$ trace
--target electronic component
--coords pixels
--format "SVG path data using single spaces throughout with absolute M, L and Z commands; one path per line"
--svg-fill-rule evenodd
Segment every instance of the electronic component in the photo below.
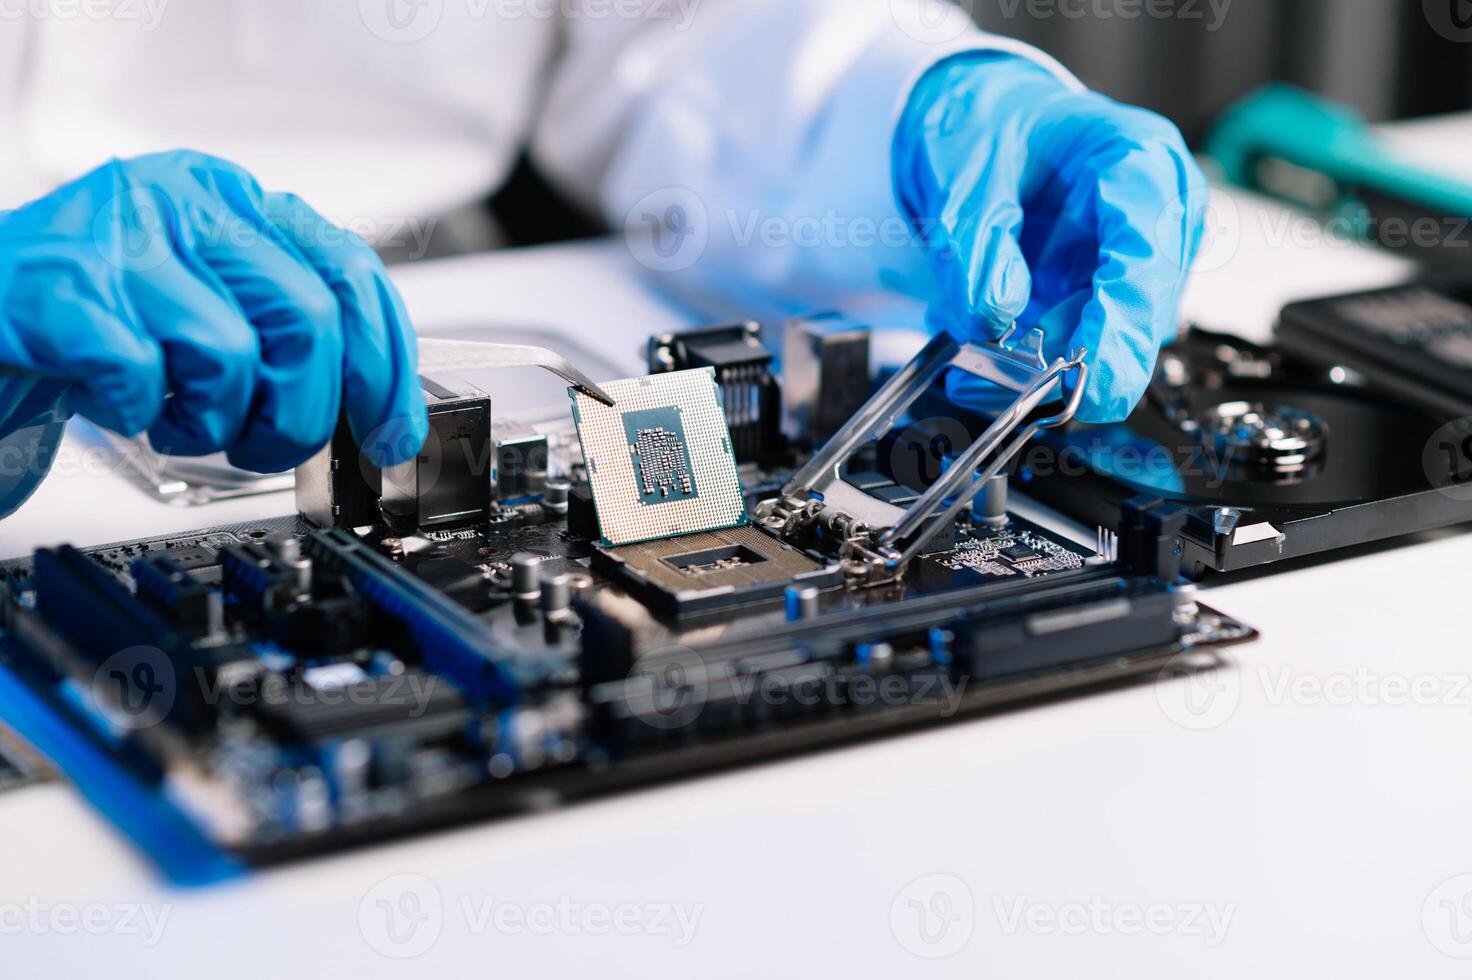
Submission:
M 541 493 L 547 481 L 549 448 L 547 436 L 524 424 L 495 422 L 493 427 L 496 449 L 495 489 L 501 502 L 511 502 Z
M 36 607 L 74 647 L 91 652 L 99 662 L 115 652 L 131 647 L 153 647 L 167 654 L 185 647 L 184 638 L 175 628 L 89 558 L 70 546 L 37 551 L 33 572 Z
M 422 376 L 430 423 L 426 441 L 415 457 L 383 472 L 361 453 L 345 417 L 341 418 L 327 447 L 296 469 L 297 512 L 319 527 L 357 528 L 391 520 L 402 529 L 453 526 L 489 520 L 496 501 L 515 504 L 540 495 L 546 482 L 549 451 L 548 436 L 523 423 L 493 419 L 490 397 L 473 387 L 450 388 L 427 376 Z M 466 369 L 478 366 L 544 366 L 565 377 L 582 379 L 595 399 L 605 394 L 562 358 L 540 348 L 455 341 L 421 341 L 434 355 L 432 363 Z
M 525 497 L 495 499 L 484 468 L 441 497 L 426 463 L 451 446 L 485 462 L 490 408 L 476 392 L 435 401 L 436 450 L 409 466 L 384 507 L 353 447 L 337 442 L 338 473 L 358 473 L 372 508 L 330 507 L 347 499 L 324 468 L 312 520 L 361 524 L 323 529 L 295 516 L 115 544 L 83 552 L 62 547 L 5 565 L 0 583 L 0 681 L 34 706 L 5 717 L 51 759 L 177 880 L 197 881 L 397 835 L 502 814 L 935 723 L 1074 690 L 1151 677 L 1179 654 L 1209 666 L 1213 647 L 1250 638 L 1249 629 L 1200 605 L 1177 581 L 1184 510 L 1160 499 L 1127 505 L 1110 556 L 1082 548 L 1004 509 L 999 478 L 986 486 L 992 500 L 923 527 L 924 552 L 882 580 L 844 560 L 877 542 L 834 504 L 860 498 L 895 510 L 924 501 L 925 489 L 893 478 L 869 450 L 777 527 L 747 524 L 746 509 L 779 493 L 813 458 L 801 444 L 737 467 L 722 400 L 729 397 L 714 365 L 608 384 L 612 405 L 575 393 L 572 419 L 540 421 L 530 445 L 552 453 L 530 469 L 556 475 Z M 981 362 L 1042 384 L 1035 362 L 1003 353 Z M 967 355 L 943 350 L 936 366 Z M 491 431 L 504 450 L 509 430 Z
M 383 472 L 362 456 L 345 415 L 339 421 L 327 446 L 295 470 L 295 498 L 298 512 L 317 526 L 350 528 L 371 525 L 382 520 L 379 504 L 383 491 Z
M 649 364 L 651 374 L 706 368 L 714 369 L 722 394 L 722 400 L 735 456 L 738 462 L 768 462 L 776 459 L 782 449 L 781 426 L 781 386 L 772 371 L 773 355 L 761 344 L 758 324 L 749 323 L 725 327 L 709 328 L 659 336 L 650 341 Z
M 1015 565 L 1020 562 L 1036 561 L 1040 555 L 1031 546 L 1023 543 L 1016 543 L 998 551 L 998 556 Z
M 32 617 L 37 616 L 54 631 L 59 642 L 44 646 L 50 668 L 88 687 L 110 709 L 121 713 L 129 727 L 147 729 L 168 719 L 191 733 L 208 727 L 216 708 L 210 696 L 227 678 L 251 674 L 258 666 L 247 650 L 235 644 L 195 644 L 87 556 L 69 546 L 36 552 L 34 568 L 35 612 L 16 613 L 11 626 L 19 635 L 34 631 L 41 625 Z
M 617 401 L 616 407 L 607 406 L 571 388 L 576 423 L 604 544 L 617 545 L 658 539 L 741 524 L 746 521 L 745 504 L 713 370 L 708 368 L 612 382 L 605 386 Z
M 1007 508 L 1009 493 L 1009 476 L 1005 473 L 996 473 L 988 480 L 982 492 L 975 498 L 973 506 L 973 516 L 978 520 L 994 525 L 1005 525 L 1008 520 Z
M 1146 397 L 1125 423 L 1048 433 L 1024 458 L 1017 486 L 1087 526 L 1124 531 L 1141 515 L 1174 507 L 1182 530 L 1159 547 L 1181 554 L 1188 577 L 1247 568 L 1384 538 L 1472 520 L 1472 495 L 1456 492 L 1472 471 L 1472 458 L 1456 428 L 1472 409 L 1442 374 L 1454 366 L 1438 361 L 1437 374 L 1414 367 L 1428 358 L 1416 338 L 1456 332 L 1471 309 L 1412 288 L 1289 305 L 1278 328 L 1281 346 L 1263 346 L 1212 332 L 1192 329 L 1165 351 Z M 1152 542 L 1141 557 L 1122 550 L 1119 559 L 1134 568 L 1155 564 L 1158 549 Z M 1406 345 L 1397 358 L 1388 348 Z
M 1021 334 L 1015 326 L 994 342 L 961 344 L 945 332 L 939 333 L 883 386 L 841 430 L 795 473 L 779 497 L 763 501 L 757 510 L 760 522 L 788 539 L 814 545 L 831 542 L 850 574 L 875 582 L 892 581 L 940 535 L 948 531 L 985 487 L 1039 431 L 1067 425 L 1080 405 L 1087 376 L 1086 351 L 1075 350 L 1050 362 L 1044 357 L 1042 332 L 1034 330 Z M 892 431 L 897 422 L 947 370 L 965 372 L 1015 394 L 1015 400 L 913 501 L 903 488 L 884 491 L 860 490 L 840 476 L 856 454 Z M 1055 414 L 1042 418 L 1029 417 L 1051 396 L 1066 393 L 1064 404 Z
M 1079 553 L 1034 531 L 1009 528 L 995 533 L 980 529 L 961 535 L 949 550 L 926 556 L 926 560 L 953 571 L 965 570 L 987 576 L 1031 576 L 1082 568 L 1085 560 Z
M 839 314 L 823 314 L 789 321 L 784 328 L 783 353 L 783 398 L 784 432 L 789 439 L 807 446 L 821 445 L 839 431 L 863 406 L 870 396 L 870 330 Z
M 673 501 L 693 499 L 698 496 L 681 411 L 677 406 L 626 413 L 622 417 L 641 501 L 646 504 L 655 505 Z
M 233 607 L 254 618 L 282 611 L 303 594 L 298 569 L 258 542 L 249 542 L 224 549 L 221 555 L 224 595 L 233 603 Z
M 1423 396 L 1437 392 L 1458 402 L 1453 411 L 1472 402 L 1472 289 L 1452 292 L 1414 285 L 1289 304 L 1284 310 L 1276 334 L 1285 349 L 1319 362 L 1342 365 L 1371 376 L 1387 375 Z
M 166 553 L 137 559 L 131 569 L 138 597 L 150 602 L 180 629 L 191 635 L 197 636 L 208 632 L 210 627 L 212 599 L 210 590 L 189 573 L 172 555 Z
M 584 540 L 597 540 L 600 536 L 597 514 L 594 504 L 591 487 L 585 483 L 579 483 L 572 486 L 568 497 L 567 527 L 568 533 Z
M 569 504 L 572 487 L 570 481 L 559 479 L 547 481 L 542 498 L 542 506 L 548 511 L 555 514 L 566 514 L 569 508 Z
M 340 530 L 316 532 L 307 538 L 304 549 L 323 569 L 352 583 L 385 619 L 410 636 L 416 653 L 426 666 L 449 678 L 473 699 L 513 704 L 527 685 L 533 682 L 534 665 L 524 663 L 511 651 L 503 649 L 481 627 L 473 615 L 418 579 L 397 574 L 393 564 L 359 540 Z
M 522 552 L 512 555 L 510 563 L 512 589 L 518 599 L 524 601 L 536 600 L 540 594 L 539 568 L 541 560 L 538 556 Z
M 459 691 L 436 675 L 414 670 L 391 676 L 370 677 L 349 663 L 352 673 L 345 674 L 346 682 L 325 683 L 305 678 L 294 684 L 286 684 L 272 696 L 252 702 L 253 716 L 269 731 L 284 738 L 312 745 L 334 740 L 410 737 L 423 742 L 465 733 L 474 716 Z
M 299 513 L 320 527 L 352 528 L 377 524 L 386 518 L 405 528 L 429 528 L 479 522 L 489 519 L 495 492 L 492 477 L 497 468 L 492 433 L 492 411 L 489 397 L 476 389 L 453 390 L 422 376 L 428 410 L 429 428 L 425 443 L 415 457 L 385 471 L 373 466 L 359 449 L 345 418 L 340 421 L 328 447 L 297 469 L 296 499 Z M 503 461 L 508 495 L 539 492 L 545 476 L 546 438 L 529 431 L 507 430 L 505 449 L 510 463 Z
M 428 409 L 429 429 L 425 444 L 414 458 L 384 471 L 381 507 L 386 517 L 409 527 L 424 528 L 483 522 L 489 519 L 492 499 L 492 417 L 490 397 L 476 389 L 450 390 L 428 379 L 423 379 Z
M 1024 594 L 1018 594 L 988 615 L 971 618 L 963 627 L 949 630 L 956 639 L 955 653 L 966 676 L 987 679 L 1042 670 L 1068 663 L 1086 663 L 1140 647 L 1168 642 L 1179 626 L 1173 620 L 1179 606 L 1175 594 L 1158 579 L 1144 578 L 1126 582 L 1094 583 L 1082 588 L 1067 609 L 1049 609 Z
M 836 566 L 822 566 L 801 552 L 750 526 L 745 526 L 599 550 L 595 556 L 595 567 L 643 598 L 648 604 L 668 613 L 687 614 L 781 597 L 786 589 L 795 583 L 825 587 L 839 584 L 842 578 Z

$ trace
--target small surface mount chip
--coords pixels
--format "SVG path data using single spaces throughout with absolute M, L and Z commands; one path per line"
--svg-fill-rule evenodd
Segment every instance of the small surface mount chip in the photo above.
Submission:
M 1076 569 L 1083 567 L 1083 557 L 1078 553 L 1038 532 L 1018 529 L 1008 529 L 981 537 L 966 535 L 949 550 L 928 556 L 943 567 L 954 571 L 967 570 L 988 576 L 1004 577 L 1017 575 L 1029 577 Z
M 608 545 L 624 545 L 745 524 L 746 510 L 719 389 L 712 369 L 697 369 L 612 382 L 603 387 L 617 402 L 610 407 L 574 389 L 569 390 L 603 542 Z

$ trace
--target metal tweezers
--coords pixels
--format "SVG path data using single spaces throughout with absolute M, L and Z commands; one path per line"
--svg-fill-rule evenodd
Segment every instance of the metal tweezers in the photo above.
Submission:
M 562 356 L 548 349 L 532 346 L 488 342 L 421 338 L 419 342 L 420 370 L 426 372 L 449 370 L 457 371 L 515 367 L 541 367 L 561 377 L 576 389 L 609 406 L 616 404 L 612 397 Z

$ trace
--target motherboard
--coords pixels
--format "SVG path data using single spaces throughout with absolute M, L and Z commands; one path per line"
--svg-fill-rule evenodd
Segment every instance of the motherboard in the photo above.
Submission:
M 0 700 L 5 718 L 174 879 L 209 880 L 315 853 L 879 736 L 1155 674 L 1175 657 L 1249 639 L 1252 630 L 1200 604 L 1179 576 L 1178 515 L 1148 503 L 1129 509 L 1104 546 L 1077 544 L 1009 510 L 1006 471 L 983 473 L 963 491 L 941 491 L 963 457 L 943 454 L 933 470 L 902 465 L 881 439 L 865 439 L 810 493 L 801 476 L 846 436 L 789 421 L 855 414 L 871 387 L 833 370 L 812 370 L 797 405 L 754 328 L 743 325 L 654 339 L 649 376 L 608 383 L 612 407 L 573 390 L 566 418 L 534 427 L 495 418 L 490 394 L 428 381 L 431 438 L 416 460 L 383 472 L 363 461 L 346 427 L 298 474 L 297 511 L 275 520 L 85 549 L 54 547 L 5 565 L 0 580 Z M 868 363 L 863 331 L 818 320 L 789 323 L 786 344 L 823 364 Z

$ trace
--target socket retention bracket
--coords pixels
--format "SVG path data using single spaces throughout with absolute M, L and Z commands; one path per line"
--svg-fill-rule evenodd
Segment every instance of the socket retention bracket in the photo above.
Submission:
M 945 332 L 935 335 L 908 365 L 903 366 L 817 454 L 793 476 L 779 497 L 762 502 L 757 511 L 758 522 L 786 538 L 801 539 L 816 526 L 825 540 L 841 542 L 840 556 L 850 577 L 877 583 L 895 579 L 935 536 L 966 510 L 991 477 L 1002 471 L 1039 431 L 1064 425 L 1074 417 L 1080 405 L 1088 372 L 1085 350 L 1078 349 L 1049 363 L 1043 352 L 1043 334 L 1035 329 L 1024 333 L 1015 325 L 996 341 L 962 344 Z M 945 370 L 962 370 L 1018 396 L 909 509 L 877 499 L 843 480 L 844 466 L 859 450 L 887 434 Z M 1059 413 L 1028 422 L 1028 417 L 1061 386 L 1065 402 Z

